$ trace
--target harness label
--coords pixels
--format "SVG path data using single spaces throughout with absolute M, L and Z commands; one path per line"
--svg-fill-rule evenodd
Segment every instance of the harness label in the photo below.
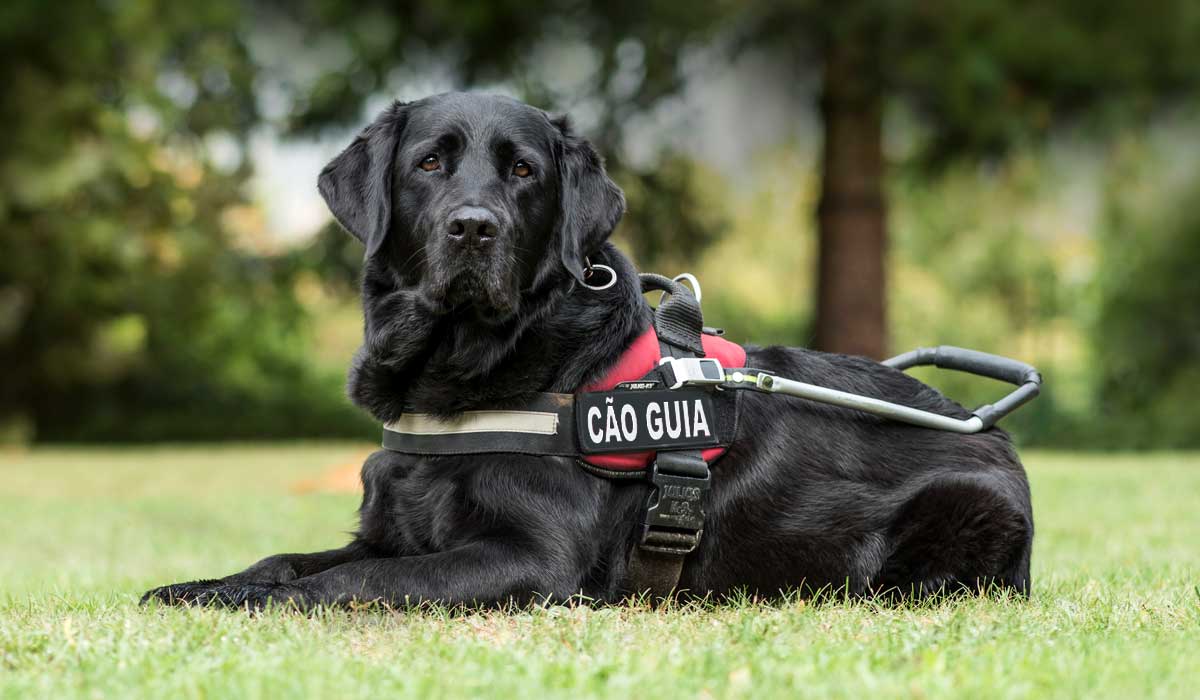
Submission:
M 682 389 L 678 390 L 625 390 L 583 393 L 576 396 L 576 418 L 580 449 L 587 454 L 675 449 L 716 446 L 720 444 L 716 429 L 717 422 L 711 398 L 704 390 Z

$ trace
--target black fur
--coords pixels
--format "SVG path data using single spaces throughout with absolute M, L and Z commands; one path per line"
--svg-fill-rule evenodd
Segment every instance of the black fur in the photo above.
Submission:
M 322 172 L 319 188 L 339 221 L 367 245 L 363 287 L 365 338 L 350 370 L 349 393 L 356 403 L 384 422 L 411 408 L 446 415 L 481 406 L 519 406 L 535 391 L 569 392 L 602 374 L 650 321 L 633 266 L 605 240 L 623 213 L 624 201 L 593 150 L 564 123 L 512 99 L 452 93 L 390 108 Z M 709 514 L 700 548 L 686 560 L 680 585 L 691 594 L 723 596 L 740 590 L 769 597 L 789 589 L 921 597 L 994 585 L 1027 592 L 1033 527 L 1027 478 L 1006 434 L 997 429 L 966 436 L 907 426 L 848 410 L 779 396 L 746 394 L 736 444 L 714 464 Z M 600 602 L 621 600 L 627 559 L 649 486 L 643 481 L 611 481 L 591 475 L 566 458 L 501 455 L 424 458 L 380 451 L 365 462 L 360 528 L 350 545 L 327 553 L 274 555 L 231 577 L 156 588 L 142 599 L 258 607 L 270 599 L 306 607 L 372 600 L 401 605 L 427 601 L 480 606 L 585 595 Z M 915 379 L 866 359 L 782 347 L 750 348 L 746 364 L 793 378 L 961 417 L 967 411 Z M 486 208 L 496 222 L 496 236 L 466 241 L 450 223 L 464 205 Z M 618 284 L 599 293 L 581 285 L 584 256 L 617 269 Z M 533 166 L 529 178 L 513 174 L 516 159 Z M 428 173 L 419 164 L 435 153 L 440 167 Z

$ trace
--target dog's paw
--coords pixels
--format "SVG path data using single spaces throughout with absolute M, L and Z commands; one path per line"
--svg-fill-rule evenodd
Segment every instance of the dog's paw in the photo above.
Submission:
M 298 606 L 303 602 L 296 587 L 280 583 L 227 580 L 206 580 L 169 585 L 150 590 L 142 596 L 140 604 L 145 605 L 153 600 L 160 604 L 176 606 L 221 607 L 260 610 L 271 604 L 281 606 L 290 604 Z
M 231 582 L 204 591 L 196 597 L 194 604 L 205 606 L 220 606 L 230 608 L 252 610 L 261 610 L 271 605 L 278 607 L 293 605 L 299 607 L 302 603 L 298 589 L 288 584 L 259 582 Z
M 145 605 L 155 600 L 160 604 L 177 606 L 194 604 L 198 598 L 206 592 L 225 584 L 222 580 L 208 579 L 197 581 L 173 584 L 152 589 L 143 594 L 138 605 Z

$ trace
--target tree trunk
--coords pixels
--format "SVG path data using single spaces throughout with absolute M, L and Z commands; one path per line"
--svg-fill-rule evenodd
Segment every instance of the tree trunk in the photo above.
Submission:
M 833 40 L 826 51 L 821 104 L 824 132 L 821 196 L 818 209 L 819 247 L 815 345 L 818 349 L 883 359 L 887 344 L 885 293 L 886 214 L 882 188 L 883 174 L 881 81 L 870 35 L 858 32 Z

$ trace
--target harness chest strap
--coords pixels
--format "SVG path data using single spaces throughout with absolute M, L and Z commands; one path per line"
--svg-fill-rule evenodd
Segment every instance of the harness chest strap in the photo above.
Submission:
M 402 453 L 432 456 L 450 456 L 503 453 L 571 457 L 597 475 L 630 478 L 648 475 L 655 456 L 665 450 L 697 448 L 708 463 L 722 456 L 737 432 L 738 391 L 715 392 L 683 383 L 684 367 L 659 364 L 659 344 L 654 329 L 649 329 L 635 341 L 611 373 L 577 394 L 541 393 L 518 409 L 469 410 L 449 419 L 421 413 L 407 413 L 383 427 L 383 448 Z M 724 362 L 741 363 L 745 357 L 741 347 L 722 339 L 705 337 L 705 347 Z

